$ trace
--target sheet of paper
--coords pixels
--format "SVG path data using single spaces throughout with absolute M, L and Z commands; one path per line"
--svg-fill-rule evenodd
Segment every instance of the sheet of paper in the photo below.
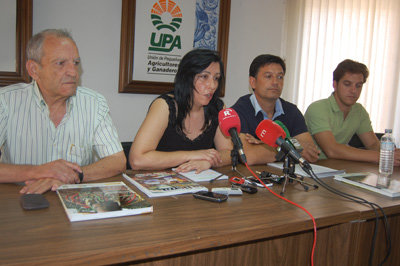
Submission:
M 326 167 L 314 164 L 310 164 L 315 174 L 320 178 L 322 178 L 336 175 L 345 173 L 345 170 L 339 170 Z M 302 169 L 300 165 L 296 164 L 295 167 L 295 174 L 301 175 L 302 176 L 309 177 L 309 175 Z M 277 162 L 273 163 L 268 163 L 268 167 L 269 166 L 284 170 L 283 169 L 283 162 Z
M 217 179 L 219 180 L 228 179 L 228 177 L 227 175 L 223 175 L 222 174 L 212 169 L 207 169 L 209 170 L 205 170 L 197 174 L 193 171 L 182 173 L 180 172 L 178 173 L 190 179 L 195 182 L 202 182 L 209 181 L 221 175 L 222 175 L 222 176 Z M 175 171 L 175 168 L 171 170 Z

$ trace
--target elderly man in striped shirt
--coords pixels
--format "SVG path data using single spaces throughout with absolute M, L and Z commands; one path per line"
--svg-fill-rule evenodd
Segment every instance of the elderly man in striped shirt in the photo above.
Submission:
M 115 128 L 111 120 L 107 103 L 104 97 L 92 90 L 78 85 L 80 74 L 80 59 L 77 47 L 75 42 L 67 31 L 50 29 L 40 32 L 33 37 L 28 44 L 26 69 L 34 81 L 29 84 L 22 83 L 9 86 L 0 90 L 0 146 L 1 150 L 0 167 L 0 182 L 25 182 L 25 186 L 21 189 L 20 193 L 43 193 L 48 190 L 54 190 L 63 183 L 76 183 L 114 176 L 125 170 L 126 159 Z

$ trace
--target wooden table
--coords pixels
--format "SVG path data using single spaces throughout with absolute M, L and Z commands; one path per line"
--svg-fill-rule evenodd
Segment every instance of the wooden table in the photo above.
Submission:
M 197 199 L 190 195 L 147 199 L 154 205 L 154 213 L 134 216 L 70 223 L 56 194 L 52 191 L 45 194 L 51 205 L 47 210 L 25 211 L 19 206 L 19 186 L 12 184 L 0 184 L 0 264 L 108 264 L 125 263 L 145 265 L 310 265 L 310 257 L 313 240 L 313 226 L 310 217 L 302 210 L 276 197 L 265 189 L 259 189 L 258 193 L 229 198 L 225 203 L 214 203 Z M 317 224 L 317 243 L 314 261 L 316 265 L 367 265 L 372 238 L 374 213 L 369 207 L 351 202 L 329 192 L 325 188 L 312 189 L 307 192 L 299 185 L 294 183 L 287 186 L 285 197 L 303 206 L 315 217 Z M 392 244 L 392 252 L 387 265 L 400 265 L 399 243 L 400 235 L 400 199 L 393 199 L 336 181 L 331 178 L 323 178 L 327 183 L 342 191 L 353 194 L 374 202 L 383 207 L 388 217 L 391 228 Z M 378 165 L 337 160 L 326 160 L 318 163 L 336 169 L 344 169 L 348 172 L 378 172 Z M 385 255 L 385 245 L 383 228 L 381 224 L 374 259 L 376 265 Z M 207 187 L 220 187 L 229 185 L 226 180 L 220 180 Z M 231 176 L 237 174 L 231 171 L 230 167 L 216 169 Z M 277 171 L 266 166 L 255 166 L 252 170 L 262 170 Z M 272 190 L 279 193 L 282 187 L 274 184 Z M 400 178 L 400 169 L 396 168 L 394 178 Z M 119 181 L 123 178 L 119 176 L 105 181 Z M 240 172 L 250 174 L 244 167 L 240 166 Z

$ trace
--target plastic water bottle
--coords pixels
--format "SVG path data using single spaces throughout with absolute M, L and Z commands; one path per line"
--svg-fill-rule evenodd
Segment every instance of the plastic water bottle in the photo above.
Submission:
M 381 137 L 380 146 L 380 155 L 379 168 L 379 172 L 381 175 L 388 176 L 392 174 L 393 173 L 394 153 L 395 147 L 395 143 L 394 139 L 392 135 L 392 129 L 385 129 L 385 134 Z

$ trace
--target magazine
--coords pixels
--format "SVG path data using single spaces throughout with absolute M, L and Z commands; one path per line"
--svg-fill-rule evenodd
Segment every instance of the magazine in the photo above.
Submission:
M 202 186 L 179 174 L 171 170 L 163 171 L 152 172 L 137 174 L 130 176 L 124 173 L 124 178 L 133 184 L 144 193 L 149 197 L 156 197 L 176 195 L 187 193 L 194 193 L 200 191 L 209 191 L 206 187 Z
M 338 170 L 318 165 L 314 164 L 310 164 L 314 172 L 317 176 L 319 178 L 329 177 L 345 173 L 345 170 Z M 303 170 L 299 164 L 295 164 L 295 174 L 297 174 L 305 177 L 309 177 L 309 175 Z M 283 169 L 283 162 L 276 162 L 274 163 L 268 163 L 268 166 L 274 167 L 276 168 Z
M 57 189 L 57 193 L 60 199 L 68 217 L 71 222 L 107 218 L 134 215 L 153 212 L 153 206 L 142 197 L 131 189 L 123 182 L 111 182 L 109 183 L 68 184 L 62 185 Z

